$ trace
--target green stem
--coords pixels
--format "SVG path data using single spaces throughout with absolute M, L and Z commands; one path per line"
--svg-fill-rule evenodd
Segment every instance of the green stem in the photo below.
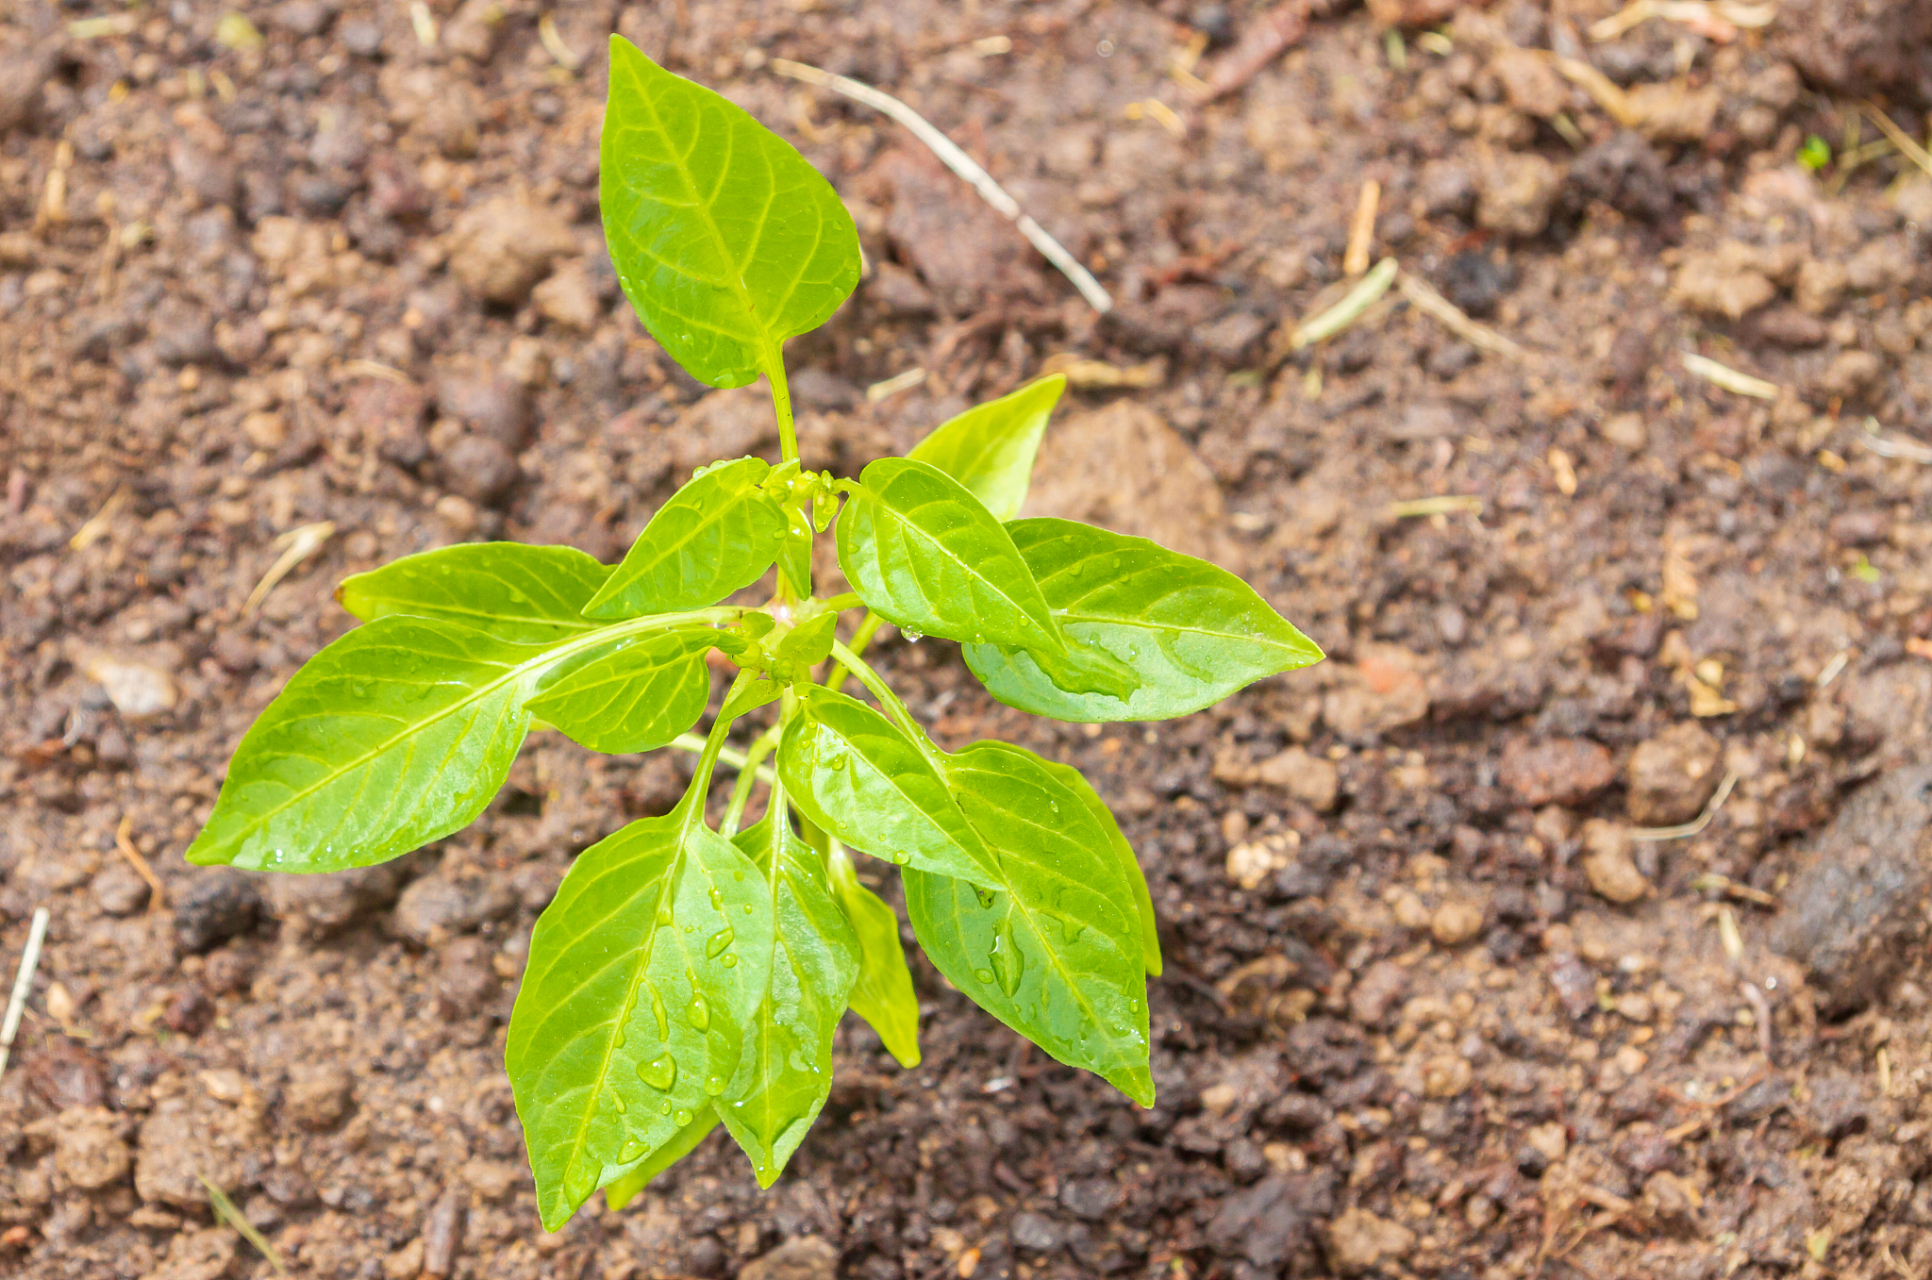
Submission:
M 685 733 L 674 740 L 668 745 L 695 754 L 702 754 L 706 746 L 706 739 L 693 733 Z M 720 749 L 717 756 L 718 761 L 735 769 L 745 769 L 750 762 L 744 752 L 726 746 Z M 754 770 L 759 780 L 771 783 L 775 780 L 775 773 L 768 767 L 761 767 Z
M 782 461 L 796 460 L 799 455 L 792 407 L 782 354 L 774 344 L 767 352 L 765 368 L 780 436 Z
M 944 776 L 944 762 L 942 756 L 904 704 L 877 673 L 848 647 L 835 641 L 832 652 L 835 659 L 855 676 L 898 723 L 936 772 Z
M 884 619 L 869 610 L 854 635 L 849 648 L 855 656 L 863 655 L 883 623 Z M 849 670 L 842 666 L 829 676 L 825 687 L 831 691 L 837 691 L 843 684 Z
M 706 799 L 716 762 L 725 748 L 725 742 L 735 718 L 720 714 L 714 721 L 704 742 L 696 771 L 680 806 L 683 810 L 682 825 L 687 834 L 694 825 L 703 825 Z M 729 704 L 732 692 L 741 684 L 753 678 L 750 672 L 740 674 L 725 698 L 725 704 Z
M 734 784 L 726 812 L 720 824 L 720 834 L 728 839 L 735 835 L 751 793 L 753 782 L 761 771 L 758 766 L 775 748 L 782 734 L 784 723 L 783 718 L 751 743 L 744 754 L 744 763 Z M 765 770 L 774 794 L 774 803 L 780 794 L 778 781 Z

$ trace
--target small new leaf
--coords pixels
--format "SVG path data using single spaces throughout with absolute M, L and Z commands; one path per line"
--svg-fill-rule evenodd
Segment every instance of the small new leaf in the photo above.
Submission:
M 954 801 L 946 783 L 922 748 L 882 714 L 843 694 L 815 687 L 802 690 L 801 704 L 781 740 L 777 754 L 779 776 L 790 799 L 810 821 L 845 844 L 893 862 L 990 885 L 998 882 L 993 859 Z
M 1102 653 L 1132 668 L 1141 684 L 1124 697 L 1070 691 L 1031 654 L 1002 649 L 993 643 L 965 645 L 966 663 L 996 698 L 1019 709 L 1068 721 L 1093 722 L 1167 719 L 1207 707 L 1258 679 L 1320 661 L 1322 651 L 1274 611 L 1252 588 L 1224 569 L 1146 541 L 1063 519 L 1026 519 L 1006 526 L 1075 653 Z
M 783 510 L 758 486 L 770 468 L 762 459 L 748 457 L 710 467 L 678 490 L 646 525 L 624 559 L 584 609 L 586 618 L 612 619 L 691 610 L 711 605 L 756 581 L 774 563 L 785 526 Z
M 977 744 L 948 759 L 947 776 L 968 819 L 997 857 L 1002 881 L 991 889 L 909 868 L 903 872 L 909 917 L 921 945 L 941 972 L 976 1003 L 1068 1065 L 1093 1070 L 1143 1106 L 1153 1105 L 1142 930 L 1132 892 L 1107 832 L 1095 821 L 1083 798 L 1033 754 L 1000 742 Z
M 579 855 L 535 927 L 526 970 L 509 1025 L 505 1058 L 536 1181 L 539 1214 L 547 1230 L 556 1230 L 599 1186 L 608 1186 L 688 1130 L 701 1110 L 724 1092 L 738 1067 L 745 1029 L 767 986 L 773 942 L 772 901 L 755 864 L 702 822 L 708 770 L 670 815 L 632 823 Z
M 557 646 L 518 644 L 446 622 L 392 614 L 351 631 L 322 650 L 300 669 L 244 736 L 230 764 L 213 812 L 185 855 L 192 864 L 226 863 L 253 870 L 321 872 L 381 863 L 462 828 L 480 813 L 501 785 L 528 728 L 526 703 Z
M 716 641 L 718 632 L 707 628 L 662 632 L 575 667 L 546 684 L 540 694 L 526 703 L 526 709 L 589 749 L 609 753 L 645 752 L 668 744 L 698 722 L 709 696 L 711 686 L 704 656 Z
M 1030 478 L 1038 447 L 1052 411 L 1067 385 L 1063 375 L 1049 375 L 999 399 L 974 407 L 939 426 L 906 455 L 934 466 L 953 477 L 978 498 L 998 521 L 1009 521 L 1018 516 L 1030 486 Z
M 583 608 L 602 586 L 612 570 L 575 548 L 498 542 L 461 544 L 407 556 L 375 570 L 347 577 L 336 590 L 337 602 L 364 623 L 396 614 L 449 621 L 516 643 L 545 643 L 567 638 L 600 625 L 582 616 Z
M 653 336 L 692 376 L 713 387 L 741 387 L 762 373 L 783 377 L 778 354 L 784 340 L 817 327 L 844 301 L 858 282 L 861 258 L 855 225 L 830 184 L 791 146 L 720 95 L 661 69 L 625 38 L 611 37 L 610 86 L 601 145 L 600 198 L 609 250 L 620 284 Z
M 852 863 L 842 849 L 836 850 L 830 864 L 830 880 L 834 897 L 852 927 L 860 948 L 859 971 L 849 997 L 850 1007 L 873 1028 L 883 1044 L 903 1068 L 911 1069 L 922 1061 L 918 1043 L 919 1006 L 900 936 L 900 922 L 893 909 L 859 881 Z
M 750 1019 L 738 1071 L 726 1093 L 715 1104 L 727 1127 L 751 1160 L 761 1187 L 772 1185 L 818 1115 L 829 1094 L 832 1072 L 832 1039 L 859 968 L 860 944 L 833 896 L 821 857 L 793 833 L 780 790 L 763 821 L 739 834 L 735 843 L 758 867 L 769 890 L 776 932 L 769 989 Z
M 858 595 L 874 611 L 906 632 L 976 643 L 1005 644 L 1063 654 L 1066 648 L 1045 600 L 1007 530 L 966 487 L 933 465 L 912 459 L 880 459 L 866 467 L 836 525 L 839 562 Z

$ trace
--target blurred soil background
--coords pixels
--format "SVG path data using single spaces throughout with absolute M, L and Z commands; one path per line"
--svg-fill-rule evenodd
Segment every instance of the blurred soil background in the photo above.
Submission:
M 260 1280 L 271 1265 L 214 1216 L 203 1179 L 222 1189 L 297 1277 L 818 1280 L 1037 1277 L 1919 1277 L 1932 1275 L 1932 1027 L 1923 902 L 1932 873 L 1932 448 L 1931 180 L 1924 168 L 1932 9 L 1924 0 L 1503 1 L 1373 0 L 1363 8 L 1169 0 L 249 1 L 11 0 L 0 23 L 0 977 L 9 979 L 37 906 L 53 921 L 0 1103 L 0 1274 Z M 541 1233 L 499 1053 L 529 928 L 577 850 L 679 794 L 685 760 L 594 757 L 542 734 L 477 826 L 401 863 L 335 878 L 255 877 L 182 865 L 237 738 L 292 670 L 350 623 L 329 596 L 339 578 L 411 551 L 479 537 L 568 542 L 610 560 L 694 465 L 776 445 L 758 389 L 710 394 L 672 366 L 622 303 L 598 232 L 597 143 L 608 31 L 746 105 L 828 174 L 858 219 L 870 270 L 850 304 L 791 353 L 808 462 L 853 471 L 970 404 L 1057 368 L 1076 381 L 1048 439 L 1032 509 L 1091 519 L 1230 562 L 1329 651 L 1330 661 L 1161 728 L 1057 726 L 991 703 L 946 644 L 887 641 L 880 655 L 944 744 L 1000 733 L 1082 767 L 1120 814 L 1152 881 L 1169 971 L 1152 989 L 1157 1106 L 1147 1112 L 1027 1047 L 917 961 L 926 1061 L 906 1073 L 848 1019 L 831 1103 L 779 1186 L 763 1195 L 721 1133 L 620 1214 L 589 1207 L 556 1236 Z M 787 57 L 897 92 L 982 161 L 1114 294 L 1103 317 L 897 125 L 772 70 Z M 1400 262 L 1398 285 L 1325 343 L 1292 340 L 1384 255 Z

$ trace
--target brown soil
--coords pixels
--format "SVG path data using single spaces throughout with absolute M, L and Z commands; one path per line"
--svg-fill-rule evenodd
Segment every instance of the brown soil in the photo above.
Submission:
M 1165 71 L 1200 30 L 1220 58 L 1261 6 L 1085 0 L 564 3 L 548 52 L 534 0 L 430 0 L 426 48 L 401 2 L 250 2 L 258 47 L 201 0 L 127 9 L 69 35 L 86 4 L 18 0 L 0 18 L 0 951 L 8 974 L 39 905 L 53 924 L 0 1104 L 0 1272 L 36 1277 L 266 1277 L 269 1265 L 213 1219 L 197 1174 L 221 1185 L 301 1277 L 977 1276 L 1925 1276 L 1932 1267 L 1932 1015 L 1920 935 L 1929 843 L 1919 757 L 1932 704 L 1932 471 L 1865 432 L 1920 429 L 1932 400 L 1931 181 L 1893 154 L 1813 176 L 1791 162 L 1805 135 L 1875 137 L 1825 80 L 1890 66 L 1903 103 L 1922 62 L 1883 36 L 1924 27 L 1923 5 L 1811 4 L 1796 35 L 1646 22 L 1605 43 L 1586 33 L 1613 5 L 1503 0 L 1393 54 L 1366 12 L 1327 16 L 1244 88 L 1200 106 Z M 721 1135 L 618 1215 L 588 1209 L 555 1237 L 540 1232 L 499 1050 L 528 928 L 576 850 L 677 794 L 680 762 L 598 757 L 540 738 L 476 828 L 391 868 L 340 879 L 245 878 L 182 865 L 235 740 L 285 677 L 349 621 L 329 601 L 335 580 L 402 553 L 475 536 L 570 542 L 609 559 L 690 466 L 772 444 L 750 394 L 701 396 L 621 307 L 595 222 L 602 37 L 612 28 L 756 111 L 831 175 L 858 218 L 872 271 L 851 304 L 792 353 L 810 454 L 850 470 L 1065 354 L 1162 371 L 1152 389 L 1078 392 L 1061 415 L 1050 501 L 1225 557 L 1327 648 L 1332 660 L 1165 727 L 1059 727 L 990 704 L 947 645 L 886 643 L 881 655 L 945 743 L 1002 733 L 1082 766 L 1119 811 L 1152 881 L 1170 969 L 1153 988 L 1158 1107 L 1146 1112 L 1028 1048 L 918 963 L 926 1063 L 901 1073 L 856 1020 L 842 1029 L 833 1101 L 783 1181 L 764 1195 Z M 1098 273 L 1120 303 L 1104 320 L 894 125 L 770 73 L 783 55 L 896 90 L 962 143 Z M 1487 355 L 1396 295 L 1325 346 L 1290 352 L 1293 324 L 1339 296 L 1349 223 L 1366 178 L 1382 184 L 1375 246 L 1524 351 Z M 328 520 L 334 533 L 251 613 L 243 605 L 291 529 Z M 1589 61 L 1630 96 L 1627 132 L 1535 50 Z M 1689 349 L 1777 385 L 1768 401 L 1717 389 L 1685 368 Z M 1647 842 L 1629 831 L 1694 818 L 1726 774 L 1736 786 L 1701 833 Z M 1395 502 L 1462 495 L 1482 508 L 1401 517 Z M 862 388 L 918 365 L 925 383 L 875 404 Z M 116 842 L 122 822 L 164 889 L 158 903 Z

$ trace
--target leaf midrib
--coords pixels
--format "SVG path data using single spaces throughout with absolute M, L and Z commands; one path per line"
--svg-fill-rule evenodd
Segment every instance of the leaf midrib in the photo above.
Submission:
M 593 633 L 560 641 L 543 649 L 538 655 L 505 670 L 504 674 L 475 689 L 468 697 L 459 699 L 425 719 L 401 722 L 397 731 L 367 751 L 319 779 L 289 793 L 285 799 L 249 820 L 236 835 L 221 843 L 230 849 L 264 828 L 266 824 L 316 792 L 359 769 L 403 741 L 424 732 L 441 721 L 489 697 L 501 687 L 567 655 L 575 647 L 589 648 L 592 642 L 610 638 L 605 632 L 652 629 L 634 625 L 645 621 L 668 625 L 671 620 L 689 615 L 659 615 L 617 623 Z M 507 645 L 517 642 L 496 641 Z
M 883 490 L 862 486 L 882 508 L 894 514 L 900 527 L 934 549 L 969 578 L 978 582 L 1000 599 L 1005 601 L 1034 628 L 1042 630 L 1049 641 L 1061 641 L 1057 653 L 1064 655 L 1066 651 L 1063 638 L 1056 634 L 1053 626 L 1041 627 L 1040 622 L 1022 602 L 947 547 L 932 534 L 916 523 L 907 509 L 889 502 Z M 943 502 L 957 503 L 957 498 L 950 494 L 919 503 L 921 507 Z M 1022 570 L 1027 572 L 1023 557 L 1016 557 Z M 1048 607 L 1046 611 L 1051 624 L 1052 609 Z M 910 474 L 901 470 L 898 475 Z
M 633 80 L 650 115 L 653 126 L 665 142 L 667 153 L 676 157 L 673 166 L 694 204 L 693 214 L 708 234 L 721 262 L 725 264 L 729 273 L 725 282 L 737 298 L 754 328 L 759 355 L 769 368 L 776 356 L 768 325 L 755 306 L 743 277 L 743 269 L 736 262 L 712 213 L 713 203 L 700 196 L 694 174 L 689 163 L 689 152 L 680 152 L 676 147 L 655 99 L 646 89 L 641 79 L 633 73 Z M 727 145 L 734 145 L 731 123 L 727 116 L 724 126 Z M 725 178 L 725 165 L 720 165 L 720 187 Z M 703 104 L 701 99 L 694 114 L 701 114 Z M 695 150 L 697 131 L 693 129 L 693 146 Z

